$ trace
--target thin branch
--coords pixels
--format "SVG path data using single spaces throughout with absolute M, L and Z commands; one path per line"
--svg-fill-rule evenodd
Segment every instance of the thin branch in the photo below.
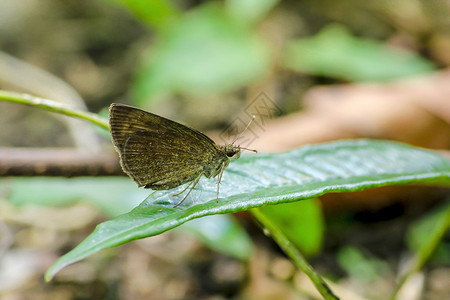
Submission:
M 66 177 L 83 176 L 125 176 L 120 166 L 117 154 L 112 151 L 104 151 L 100 154 L 93 153 L 90 151 L 82 151 L 70 148 L 0 148 L 0 176 L 62 176 Z
M 84 151 L 69 149 L 19 149 L 15 148 L 11 149 L 0 149 L 0 176 L 64 176 L 68 177 L 77 176 L 105 176 L 124 175 L 118 162 L 117 155 L 111 152 L 111 155 L 99 154 L 92 153 L 88 151 Z M 10 102 L 23 104 L 44 109 L 48 111 L 62 114 L 87 121 L 109 131 L 109 126 L 108 121 L 100 117 L 96 114 L 77 109 L 48 99 L 33 96 L 32 95 L 0 90 L 0 101 Z
M 321 277 L 312 267 L 298 250 L 288 239 L 278 227 L 259 209 L 252 209 L 251 212 L 261 224 L 265 227 L 276 242 L 291 259 L 297 267 L 305 273 L 309 277 L 320 293 L 326 300 L 334 300 L 339 299 L 332 291 L 326 283 Z
M 41 108 L 50 111 L 81 119 L 88 121 L 105 129 L 109 131 L 109 126 L 108 121 L 100 117 L 96 114 L 80 110 L 57 102 L 48 99 L 32 96 L 32 95 L 0 90 L 0 101 L 19 103 L 32 106 Z
M 439 245 L 442 239 L 448 230 L 450 226 L 450 205 L 447 205 L 446 209 L 436 225 L 433 231 L 429 233 L 428 239 L 422 246 L 415 255 L 408 269 L 399 280 L 395 290 L 391 296 L 391 300 L 396 299 L 398 293 L 409 278 L 422 269 L 422 268 Z

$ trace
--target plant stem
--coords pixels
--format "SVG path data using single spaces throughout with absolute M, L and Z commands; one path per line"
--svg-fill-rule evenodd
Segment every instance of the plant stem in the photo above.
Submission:
M 305 273 L 309 277 L 320 293 L 326 300 L 334 300 L 339 299 L 332 291 L 325 282 L 322 278 L 312 267 L 298 250 L 288 239 L 283 233 L 260 209 L 256 208 L 251 210 L 252 213 L 261 224 L 265 227 L 276 242 L 291 259 L 297 267 Z
M 88 121 L 105 129 L 109 131 L 109 125 L 106 119 L 100 117 L 96 114 L 80 110 L 48 99 L 32 96 L 28 94 L 25 94 L 1 90 L 0 91 L 0 101 L 4 101 L 24 104 L 41 108 L 45 109 L 49 111 L 58 113 Z
M 414 257 L 407 271 L 400 278 L 397 285 L 395 290 L 391 296 L 391 300 L 395 300 L 398 293 L 406 281 L 413 275 L 419 271 L 434 252 L 439 245 L 442 239 L 450 226 L 450 205 L 447 205 L 445 212 L 437 223 L 433 231 L 430 232 L 428 240 L 424 244 L 418 251 Z

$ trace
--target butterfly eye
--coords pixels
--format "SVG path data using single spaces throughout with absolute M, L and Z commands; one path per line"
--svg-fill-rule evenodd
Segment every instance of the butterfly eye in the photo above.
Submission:
M 224 147 L 224 151 L 226 155 L 226 156 L 230 158 L 231 157 L 234 155 L 235 151 L 233 147 L 233 145 L 227 145 Z
M 238 159 L 240 156 L 240 149 L 234 149 L 231 151 L 227 152 L 227 156 L 232 159 Z

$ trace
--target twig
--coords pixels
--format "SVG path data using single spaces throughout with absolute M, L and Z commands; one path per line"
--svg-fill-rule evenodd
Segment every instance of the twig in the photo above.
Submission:
M 389 299 L 395 300 L 398 293 L 401 289 L 404 284 L 409 278 L 420 270 L 434 252 L 439 245 L 442 239 L 450 226 L 450 205 L 447 205 L 446 209 L 443 216 L 442 216 L 432 232 L 429 233 L 428 239 L 418 251 L 415 255 L 408 269 L 400 278 L 397 285 L 395 290 Z
M 332 291 L 326 283 L 319 274 L 317 274 L 310 264 L 306 260 L 303 256 L 288 239 L 278 227 L 259 209 L 252 209 L 251 212 L 261 224 L 265 227 L 276 242 L 291 259 L 299 269 L 300 269 L 309 277 L 320 293 L 326 300 L 334 300 L 339 299 Z
M 23 104 L 38 107 L 50 111 L 81 119 L 86 120 L 103 128 L 109 131 L 109 126 L 107 120 L 101 118 L 96 114 L 80 110 L 48 99 L 32 96 L 28 94 L 24 94 L 1 90 L 0 91 L 0 101 L 19 103 Z
M 121 176 L 125 175 L 121 169 L 117 155 L 112 151 L 105 151 L 101 154 L 97 154 L 90 151 L 82 151 L 71 148 L 0 148 L 0 176 L 62 176 L 66 177 L 83 176 Z
M 0 150 L 0 176 L 64 176 L 68 177 L 77 176 L 100 176 L 123 175 L 123 173 L 118 162 L 117 155 L 96 154 L 89 151 L 82 151 L 70 149 L 16 149 L 4 149 Z M 88 121 L 104 129 L 109 130 L 109 125 L 107 121 L 96 114 L 77 109 L 48 99 L 33 96 L 9 91 L 0 90 L 0 101 L 18 103 L 41 108 L 53 112 L 58 113 Z

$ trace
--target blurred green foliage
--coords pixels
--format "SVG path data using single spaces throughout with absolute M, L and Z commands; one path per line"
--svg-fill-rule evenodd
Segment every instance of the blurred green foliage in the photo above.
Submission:
M 269 63 L 269 52 L 262 39 L 248 28 L 237 24 L 219 5 L 204 5 L 188 12 L 176 22 L 160 32 L 155 43 L 150 46 L 144 53 L 144 59 L 132 88 L 133 100 L 139 106 L 149 106 L 146 102 L 167 98 L 176 94 L 189 95 L 207 95 L 220 93 L 241 88 L 259 79 L 268 71 Z
M 350 276 L 358 280 L 365 281 L 371 281 L 384 274 L 387 274 L 388 267 L 387 263 L 381 260 L 363 253 L 360 249 L 353 247 L 344 247 L 337 253 L 337 261 L 341 268 L 345 270 Z
M 180 231 L 192 234 L 205 245 L 216 251 L 244 260 L 249 259 L 252 253 L 253 247 L 252 241 L 245 230 L 238 221 L 229 215 L 214 215 L 193 220 L 184 224 L 180 227 Z
M 381 42 L 352 36 L 350 32 L 342 25 L 334 24 L 329 25 L 316 35 L 312 37 L 290 41 L 286 47 L 286 51 L 284 57 L 284 65 L 288 68 L 301 72 L 316 75 L 338 78 L 353 81 L 384 81 L 407 76 L 430 72 L 434 70 L 433 65 L 425 59 L 409 51 L 387 46 Z
M 174 19 L 180 15 L 181 13 L 177 7 L 173 5 L 172 1 L 156 0 L 108 0 L 121 5 L 128 10 L 145 23 L 153 27 L 162 29 L 170 20 Z
M 318 254 L 322 247 L 324 230 L 325 225 L 321 210 L 320 202 L 316 199 L 310 199 L 308 200 L 285 204 L 261 207 L 261 209 L 271 220 L 303 254 L 310 256 Z
M 99 177 L 94 179 L 86 177 L 79 177 L 70 179 L 55 177 L 18 177 L 0 181 L 0 190 L 4 190 L 8 191 L 8 201 L 13 204 L 18 206 L 30 204 L 45 206 L 64 206 L 73 204 L 79 202 L 87 203 L 97 208 L 110 217 L 114 217 L 127 212 L 143 201 L 148 196 L 148 191 L 141 189 L 137 189 L 135 184 L 129 178 L 123 177 Z
M 447 223 L 446 228 L 442 229 L 448 232 L 448 225 L 450 217 L 450 202 L 443 204 L 413 223 L 406 234 L 406 241 L 409 248 L 414 252 L 424 251 L 422 249 L 431 243 L 434 235 L 430 234 L 440 229 L 443 225 Z M 436 261 L 439 261 L 446 264 L 450 264 L 450 243 L 444 239 L 444 241 L 439 245 L 431 257 Z
M 199 4 L 184 11 L 169 1 L 111 0 L 120 3 L 140 20 L 156 29 L 155 36 L 143 52 L 143 57 L 137 68 L 136 75 L 131 88 L 132 101 L 138 106 L 149 107 L 156 102 L 171 98 L 175 95 L 206 97 L 236 91 L 243 87 L 257 84 L 270 72 L 270 66 L 276 65 L 286 69 L 316 76 L 323 76 L 351 81 L 384 81 L 396 78 L 429 72 L 435 69 L 432 63 L 416 54 L 406 50 L 385 45 L 384 42 L 354 36 L 343 24 L 333 24 L 325 27 L 317 34 L 307 37 L 284 40 L 281 46 L 281 53 L 274 53 L 271 46 L 258 29 L 258 24 L 267 18 L 278 2 L 274 0 L 254 1 L 256 0 L 213 2 Z

